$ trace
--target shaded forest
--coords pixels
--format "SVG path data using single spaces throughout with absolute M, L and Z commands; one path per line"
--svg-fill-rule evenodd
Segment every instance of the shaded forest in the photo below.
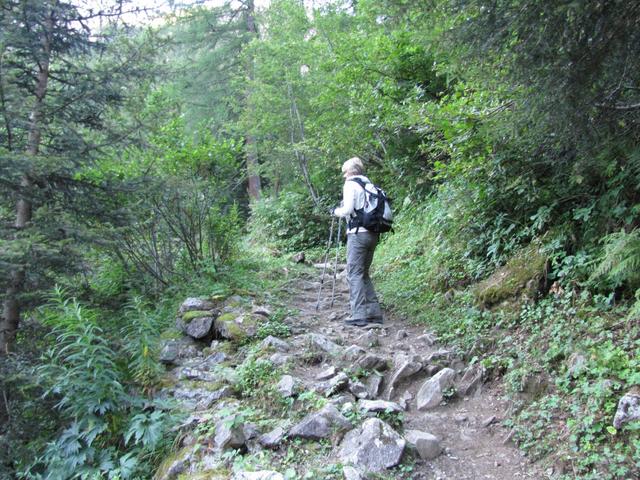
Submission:
M 634 479 L 640 470 L 640 440 L 637 420 L 615 429 L 611 424 L 619 399 L 640 384 L 640 3 L 619 0 L 560 1 L 508 0 L 375 0 L 310 2 L 275 0 L 260 8 L 251 0 L 180 6 L 169 1 L 160 15 L 126 1 L 6 0 L 0 2 L 0 290 L 3 307 L 0 319 L 0 477 L 32 479 L 148 478 L 171 451 L 179 416 L 152 394 L 160 387 L 163 366 L 158 361 L 162 333 L 174 324 L 176 309 L 185 296 L 222 295 L 273 287 L 258 272 L 279 269 L 296 252 L 316 259 L 323 250 L 331 220 L 327 212 L 341 196 L 341 163 L 355 155 L 365 160 L 368 176 L 388 192 L 396 212 L 395 233 L 385 236 L 374 261 L 375 278 L 388 309 L 427 326 L 483 364 L 515 399 L 530 378 L 544 372 L 549 386 L 544 395 L 520 398 L 511 419 L 518 445 L 538 460 L 572 465 L 565 478 Z M 496 284 L 496 273 L 514 281 Z

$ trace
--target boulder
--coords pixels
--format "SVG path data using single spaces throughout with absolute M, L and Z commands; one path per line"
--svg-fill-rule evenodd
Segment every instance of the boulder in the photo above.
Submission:
M 352 362 L 359 358 L 365 353 L 366 353 L 364 349 L 357 345 L 351 345 L 342 352 L 342 358 L 347 361 Z
M 266 306 L 262 305 L 254 305 L 252 308 L 251 313 L 256 315 L 260 315 L 264 317 L 269 318 L 272 314 L 272 312 L 270 308 Z
M 338 456 L 343 464 L 352 465 L 367 472 L 379 472 L 394 467 L 400 463 L 406 444 L 405 440 L 386 423 L 377 418 L 369 418 L 359 427 L 348 432 L 341 443 Z
M 328 404 L 319 411 L 308 415 L 300 422 L 291 428 L 288 435 L 291 439 L 296 437 L 315 440 L 319 440 L 329 438 L 335 433 L 348 430 L 351 426 L 351 422 L 339 412 L 333 404 Z
M 445 368 L 424 383 L 421 387 L 417 395 L 417 406 L 418 410 L 424 410 L 436 407 L 443 400 L 445 391 L 453 386 L 455 377 L 455 371 L 449 368 Z
M 186 312 L 193 311 L 210 311 L 215 309 L 216 305 L 208 299 L 191 297 L 184 300 L 180 307 L 178 312 L 180 316 L 184 315 Z
M 344 480 L 365 480 L 365 478 L 360 471 L 355 468 L 351 466 L 344 466 L 343 469 Z
M 475 364 L 468 367 L 463 376 L 455 385 L 456 393 L 457 396 L 462 397 L 472 394 L 481 386 L 485 375 L 485 368 L 480 364 Z
M 215 329 L 219 337 L 236 342 L 243 342 L 248 338 L 255 336 L 259 324 L 261 320 L 250 314 L 238 314 L 234 312 L 221 314 L 215 321 Z
M 197 339 L 201 339 L 205 338 L 211 334 L 215 319 L 215 317 L 208 313 L 207 316 L 194 317 L 189 319 L 188 321 L 178 318 L 176 321 L 176 327 L 182 332 L 192 338 Z
M 322 371 L 316 375 L 315 379 L 320 381 L 327 380 L 333 377 L 337 374 L 337 371 L 335 366 L 330 366 Z
M 439 439 L 435 436 L 429 433 L 416 430 L 410 430 L 405 432 L 404 437 L 408 444 L 413 448 L 415 448 L 421 459 L 426 460 L 432 460 L 439 456 L 443 450 Z
M 617 429 L 621 428 L 624 424 L 640 420 L 640 388 L 635 387 L 625 394 L 619 401 L 616 413 L 613 422 L 613 426 Z
M 365 399 L 369 398 L 369 392 L 366 386 L 362 382 L 355 380 L 349 380 L 348 385 L 348 390 L 359 399 Z
M 272 363 L 276 366 L 282 366 L 286 364 L 292 358 L 290 357 L 292 356 L 277 352 L 275 353 L 269 357 L 269 361 Z

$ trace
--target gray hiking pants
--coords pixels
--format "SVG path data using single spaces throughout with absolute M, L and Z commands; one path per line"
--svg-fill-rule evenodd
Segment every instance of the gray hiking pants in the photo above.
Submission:
M 382 314 L 374 288 L 369 275 L 369 269 L 372 262 L 379 235 L 366 231 L 347 235 L 347 278 L 349 286 L 350 296 L 351 320 L 357 320 L 382 321 Z

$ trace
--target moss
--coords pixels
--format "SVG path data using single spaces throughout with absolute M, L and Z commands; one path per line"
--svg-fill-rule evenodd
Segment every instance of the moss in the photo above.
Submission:
M 547 261 L 547 257 L 540 252 L 537 245 L 532 244 L 512 257 L 505 266 L 499 269 L 487 279 L 479 284 L 474 290 L 474 294 L 479 304 L 489 307 L 524 293 L 531 295 L 536 293 L 538 283 L 544 275 Z M 532 292 L 525 291 L 533 284 Z
M 175 328 L 171 327 L 163 331 L 160 335 L 160 340 L 178 340 L 182 338 L 183 336 L 182 332 Z
M 182 318 L 182 320 L 186 323 L 188 323 L 195 318 L 208 317 L 212 316 L 211 312 L 209 311 L 203 311 L 195 310 L 193 311 L 189 311 L 184 314 Z
M 167 457 L 163 460 L 153 477 L 154 480 L 166 478 L 169 470 L 174 463 L 179 460 L 185 458 L 188 454 L 190 447 L 185 447 L 172 453 Z

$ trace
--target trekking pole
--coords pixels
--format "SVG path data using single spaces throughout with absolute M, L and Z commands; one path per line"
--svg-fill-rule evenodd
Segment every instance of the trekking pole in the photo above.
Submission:
M 338 256 L 341 238 L 341 227 L 342 223 L 340 217 L 338 221 L 338 226 L 336 242 L 336 251 L 334 264 L 333 279 L 332 289 L 331 304 L 331 309 L 334 305 L 335 293 L 335 286 L 336 282 L 337 268 Z
M 333 237 L 333 233 L 335 222 L 335 216 L 332 216 L 329 237 L 327 244 L 327 247 L 325 252 L 323 264 L 323 268 L 321 280 L 318 292 L 317 302 L 316 305 L 315 310 L 318 311 L 320 302 L 321 293 L 323 286 L 325 275 L 328 256 L 330 250 Z

